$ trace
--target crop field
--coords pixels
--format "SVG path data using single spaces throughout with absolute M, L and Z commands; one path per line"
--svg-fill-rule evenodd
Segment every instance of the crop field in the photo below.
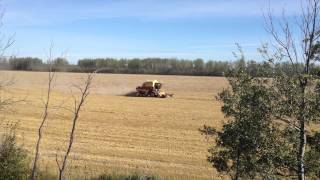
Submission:
M 228 85 L 225 78 L 210 77 L 171 76 L 145 75 L 97 74 L 89 97 L 80 116 L 77 127 L 75 140 L 68 166 L 69 176 L 89 177 L 103 173 L 138 173 L 158 176 L 164 179 L 224 179 L 210 165 L 206 160 L 208 143 L 198 130 L 205 124 L 220 128 L 224 120 L 223 115 L 220 111 L 221 104 L 215 100 L 215 95 Z M 20 102 L 15 103 L 6 112 L 1 115 L 1 127 L 9 123 L 17 122 L 16 132 L 19 141 L 29 152 L 32 159 L 37 135 L 37 128 L 40 123 L 43 111 L 43 101 L 46 95 L 48 73 L 42 72 L 25 72 L 3 71 L 0 77 L 10 77 L 14 79 L 14 83 L 5 95 L 13 97 Z M 42 169 L 57 174 L 56 156 L 58 161 L 66 147 L 68 135 L 70 131 L 72 114 L 68 109 L 72 108 L 73 96 L 77 97 L 77 91 L 73 86 L 82 82 L 86 74 L 74 73 L 56 73 L 48 122 L 45 126 L 44 136 L 41 146 L 41 157 L 40 161 Z M 153 98 L 124 96 L 132 91 L 144 81 L 156 79 L 164 83 L 163 89 L 175 95 L 171 98 Z

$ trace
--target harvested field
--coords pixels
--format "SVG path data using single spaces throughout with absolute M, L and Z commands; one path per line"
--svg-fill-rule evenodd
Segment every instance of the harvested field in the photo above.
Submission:
M 227 82 L 224 78 L 212 77 L 200 77 L 178 76 L 103 74 L 97 74 L 91 94 L 82 112 L 77 126 L 75 143 L 72 151 L 68 168 L 71 176 L 90 176 L 102 173 L 144 173 L 164 177 L 164 179 L 218 179 L 222 178 L 206 161 L 208 144 L 198 131 L 205 123 L 220 128 L 224 119 L 220 109 L 220 105 L 215 99 L 215 94 L 227 86 Z M 17 98 L 25 100 L 15 104 L 3 117 L 5 122 L 18 122 L 17 132 L 20 143 L 33 154 L 33 150 L 42 113 L 42 101 L 45 97 L 47 78 L 47 73 L 39 72 L 25 72 L 3 71 L 0 76 L 14 77 L 15 81 L 9 92 Z M 51 107 L 48 121 L 45 131 L 45 136 L 41 145 L 41 166 L 56 174 L 56 164 L 55 160 L 56 154 L 60 155 L 61 151 L 66 149 L 66 141 L 71 125 L 71 114 L 66 108 L 71 107 L 72 96 L 75 92 L 71 85 L 80 83 L 85 74 L 67 73 L 57 73 Z M 162 99 L 158 98 L 130 97 L 125 95 L 135 90 L 135 87 L 144 81 L 156 79 L 164 83 L 164 91 L 175 94 L 173 98 Z

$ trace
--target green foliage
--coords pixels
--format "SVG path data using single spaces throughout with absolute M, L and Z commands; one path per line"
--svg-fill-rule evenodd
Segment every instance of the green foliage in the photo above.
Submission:
M 320 178 L 320 136 L 317 132 L 314 136 L 310 136 L 308 125 L 320 122 L 320 74 L 318 60 L 319 62 L 320 47 L 318 41 L 314 46 L 313 42 L 309 42 L 310 46 L 303 50 L 306 55 L 304 60 L 299 62 L 294 63 L 290 57 L 292 57 L 290 50 L 283 54 L 283 50 L 281 46 L 275 53 L 270 55 L 266 45 L 259 49 L 263 56 L 267 57 L 267 61 L 261 67 L 253 61 L 245 62 L 241 47 L 238 48 L 242 55 L 228 73 L 231 89 L 222 91 L 219 95 L 219 98 L 224 104 L 221 110 L 230 121 L 224 125 L 222 131 L 217 131 L 210 127 L 205 126 L 201 131 L 203 134 L 214 136 L 216 140 L 216 146 L 211 147 L 209 151 L 211 155 L 208 159 L 218 171 L 226 172 L 236 179 L 239 177 L 250 178 L 254 178 L 259 175 L 265 178 L 270 178 L 296 176 L 300 179 L 304 179 L 305 175 L 315 178 Z M 290 61 L 284 61 L 282 60 L 289 57 Z M 261 76 L 271 78 L 253 78 Z
M 3 139 L 0 145 L 0 180 L 20 180 L 27 179 L 29 171 L 28 166 L 27 155 L 25 151 L 16 144 L 16 140 L 15 135 L 11 133 L 12 134 L 7 134 L 3 136 Z
M 29 71 L 34 70 L 38 70 L 39 68 L 42 64 L 42 60 L 38 58 L 34 58 L 30 57 L 20 58 L 14 57 L 9 59 L 9 64 L 11 68 L 11 69 L 16 70 L 24 70 Z
M 231 63 L 222 61 L 209 61 L 205 62 L 201 59 L 192 60 L 184 60 L 160 58 L 150 58 L 140 59 L 136 58 L 132 59 L 118 59 L 106 58 L 104 59 L 99 58 L 95 59 L 83 59 L 78 61 L 78 66 L 80 66 L 82 70 L 88 71 L 92 71 L 96 68 L 101 70 L 98 72 L 119 73 L 125 73 L 148 74 L 170 74 L 179 75 L 218 76 L 222 76 L 226 74 L 234 71 L 241 66 L 253 77 L 270 77 L 275 70 L 275 69 L 265 62 L 260 63 L 252 60 L 247 62 L 243 60 L 236 61 Z M 275 68 L 286 68 L 286 65 L 278 64 Z M 284 70 L 287 71 L 289 74 L 289 70 Z
M 96 59 L 83 59 L 78 61 L 78 65 L 82 69 L 86 71 L 92 71 L 94 68 L 99 69 L 99 72 L 118 73 L 124 73 L 147 74 L 166 74 L 189 75 L 223 75 L 224 73 L 229 67 L 227 62 L 218 62 L 209 61 L 207 66 L 202 59 L 197 59 L 193 61 L 189 60 L 184 60 L 161 58 L 147 58 L 141 59 L 137 58 L 131 59 L 120 59 L 106 58 L 104 59 L 98 58 Z
M 306 154 L 306 159 L 305 157 L 306 165 L 306 170 L 307 174 L 311 177 L 314 177 L 315 179 L 320 177 L 320 132 L 318 132 L 313 135 L 314 136 L 308 136 L 307 141 L 310 147 L 309 151 Z
M 97 69 L 96 62 L 95 60 L 87 59 L 82 59 L 84 60 L 79 60 L 78 62 L 78 66 L 83 70 L 87 72 L 91 72 Z
M 310 72 L 303 73 L 303 68 L 296 66 L 290 65 L 292 74 L 285 73 L 280 68 L 276 73 L 272 85 L 272 92 L 274 97 L 273 104 L 273 116 L 277 119 L 286 120 L 286 128 L 287 134 L 284 135 L 288 139 L 287 143 L 291 148 L 291 159 L 296 159 L 291 162 L 291 175 L 298 175 L 299 160 L 297 157 L 299 154 L 299 149 L 302 150 L 301 142 L 304 142 L 300 133 L 302 128 L 301 123 L 308 125 L 311 123 L 319 123 L 320 121 L 320 78 L 317 74 L 317 69 L 314 65 L 310 67 Z M 320 136 L 317 132 L 313 137 L 309 134 L 313 134 L 306 129 L 304 131 L 307 136 L 305 147 L 305 153 L 303 160 L 306 175 L 310 177 L 320 178 Z
M 253 60 L 249 61 L 239 60 L 234 62 L 222 61 L 205 61 L 201 59 L 192 60 L 161 58 L 146 58 L 142 59 L 138 58 L 130 59 L 101 58 L 91 59 L 81 59 L 74 65 L 70 64 L 65 58 L 58 58 L 53 61 L 53 67 L 55 71 L 72 72 L 91 72 L 98 69 L 100 73 L 123 73 L 146 74 L 184 75 L 209 76 L 223 76 L 227 74 L 234 73 L 241 65 L 247 73 L 254 77 L 272 77 L 275 71 L 279 71 L 280 70 L 289 75 L 295 74 L 294 73 L 289 62 L 276 63 L 273 67 L 267 62 L 258 62 Z M 42 63 L 41 59 L 28 57 L 24 58 L 13 58 L 0 60 L 0 69 L 24 70 L 33 71 L 47 71 L 48 67 L 48 64 Z M 319 65 L 313 64 L 310 68 L 311 74 L 320 76 L 320 69 Z M 304 67 L 300 64 L 296 64 L 301 72 Z
M 194 72 L 196 75 L 198 74 L 202 75 L 200 74 L 203 73 L 205 66 L 204 61 L 201 59 L 195 59 L 197 60 L 193 61 L 194 67 Z
M 64 66 L 69 65 L 68 61 L 66 59 L 62 58 L 56 58 L 53 62 L 54 65 L 57 66 Z
M 299 76 L 290 76 L 281 70 L 276 71 L 273 79 L 255 78 L 249 75 L 246 64 L 240 62 L 237 66 L 237 71 L 230 71 L 228 79 L 231 88 L 224 90 L 219 94 L 218 99 L 223 102 L 222 111 L 229 120 L 223 127 L 222 131 L 218 131 L 211 127 L 205 126 L 200 130 L 202 134 L 213 136 L 217 142 L 209 150 L 210 155 L 207 160 L 219 171 L 227 173 L 234 178 L 254 178 L 258 176 L 265 178 L 276 178 L 280 176 L 289 177 L 298 173 L 297 167 L 299 163 L 297 156 L 299 152 L 299 132 L 298 127 L 294 122 L 301 117 L 302 112 L 307 123 L 312 122 L 319 122 L 320 118 L 320 93 L 317 89 L 319 85 L 317 77 L 309 76 L 303 77 L 309 79 L 308 91 L 303 94 L 301 93 Z M 313 136 L 309 136 L 307 140 L 308 149 L 306 149 L 305 162 L 306 174 L 310 177 L 319 177 L 320 173 L 320 134 L 317 133 Z M 304 98 L 307 105 L 301 113 L 301 98 Z M 279 122 L 282 120 L 286 120 L 284 125 Z
M 224 76 L 224 75 L 230 68 L 230 64 L 228 62 L 216 61 L 207 61 L 205 65 L 205 71 L 206 73 L 204 74 L 211 76 Z
M 132 71 L 130 72 L 137 73 L 139 72 L 141 67 L 141 63 L 139 59 L 134 59 L 128 62 L 128 68 Z
M 303 76 L 303 77 L 295 75 L 290 76 L 286 74 L 279 72 L 274 79 L 272 86 L 273 91 L 275 99 L 274 100 L 274 104 L 273 111 L 275 116 L 293 119 L 299 119 L 303 113 L 306 122 L 312 122 L 310 121 L 316 122 L 320 120 L 320 93 L 317 89 L 317 82 L 319 81 L 319 77 L 307 76 Z M 301 83 L 302 78 L 308 79 L 307 89 L 302 94 Z M 303 99 L 307 105 L 303 109 L 301 112 L 301 103 Z
M 308 177 L 316 179 L 320 177 L 320 133 L 318 132 L 312 135 L 308 135 L 307 138 L 307 142 L 308 148 L 305 155 L 305 165 L 306 173 Z M 288 150 L 287 151 L 289 155 L 285 160 L 283 167 L 288 167 L 286 168 L 290 171 L 286 173 L 289 174 L 294 175 L 297 171 L 296 167 L 298 164 L 298 162 L 295 156 L 298 154 L 299 144 L 299 137 L 295 130 L 291 128 L 287 127 L 282 133 L 279 137 L 285 137 L 287 141 L 286 142 L 287 146 L 289 145 L 290 149 Z
M 51 70 L 56 71 L 71 71 L 69 70 L 70 66 L 69 63 L 66 59 L 62 58 L 58 58 L 54 59 L 52 63 L 53 67 L 52 67 L 53 69 Z
M 217 131 L 211 127 L 205 127 L 200 130 L 203 134 L 213 136 L 216 140 L 216 144 L 208 150 L 211 155 L 207 159 L 219 172 L 226 172 L 236 179 L 240 177 L 247 178 L 254 178 L 257 176 L 261 176 L 265 178 L 273 178 L 278 174 L 279 166 L 283 167 L 286 159 L 291 155 L 286 150 L 290 148 L 286 146 L 285 139 L 279 137 L 280 132 L 276 127 L 272 126 L 271 120 L 272 104 L 272 94 L 270 94 L 270 81 L 262 78 L 254 78 L 248 74 L 243 65 L 239 65 L 237 71 L 232 73 L 233 76 L 228 78 L 231 88 L 223 91 L 219 94 L 218 99 L 223 102 L 222 111 L 229 120 L 223 127 L 222 131 Z

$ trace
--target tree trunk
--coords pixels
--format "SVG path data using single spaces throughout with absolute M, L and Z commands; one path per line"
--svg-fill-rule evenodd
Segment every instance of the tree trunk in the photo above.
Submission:
M 64 176 L 64 169 L 62 172 L 60 169 L 59 174 L 59 180 L 62 180 Z
M 237 160 L 236 164 L 237 162 L 236 168 L 236 172 L 234 180 L 238 180 L 239 173 L 239 169 L 240 157 L 240 143 L 238 144 L 237 155 Z
M 304 119 L 301 119 L 300 122 L 300 136 L 299 138 L 300 142 L 299 149 L 298 160 L 299 166 L 298 171 L 299 169 L 299 176 L 298 174 L 299 180 L 305 180 L 305 171 L 304 158 L 306 145 L 306 141 L 305 124 Z
M 35 156 L 33 164 L 31 179 L 34 180 L 36 179 L 37 163 L 39 158 L 39 154 L 40 142 L 42 138 L 42 131 L 43 123 L 44 123 L 43 121 L 38 131 L 38 140 L 36 144 L 36 149 Z
M 299 120 L 300 124 L 299 129 L 300 130 L 299 135 L 299 143 L 298 162 L 298 176 L 299 180 L 305 180 L 305 167 L 304 160 L 306 145 L 306 137 L 305 118 L 305 113 L 306 103 L 305 94 L 307 83 L 308 82 L 306 79 L 302 81 L 300 85 L 302 91 L 301 92 L 302 95 L 301 104 L 299 108 L 300 110 Z M 308 68 L 308 63 L 307 66 Z

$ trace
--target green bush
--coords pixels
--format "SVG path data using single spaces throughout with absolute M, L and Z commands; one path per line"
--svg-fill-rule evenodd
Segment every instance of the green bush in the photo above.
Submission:
M 2 141 L 0 145 L 0 180 L 23 180 L 28 178 L 29 172 L 27 157 L 27 155 L 25 151 L 21 148 L 17 146 L 16 142 L 16 138 L 14 134 L 10 133 L 11 134 L 5 134 L 2 139 Z

